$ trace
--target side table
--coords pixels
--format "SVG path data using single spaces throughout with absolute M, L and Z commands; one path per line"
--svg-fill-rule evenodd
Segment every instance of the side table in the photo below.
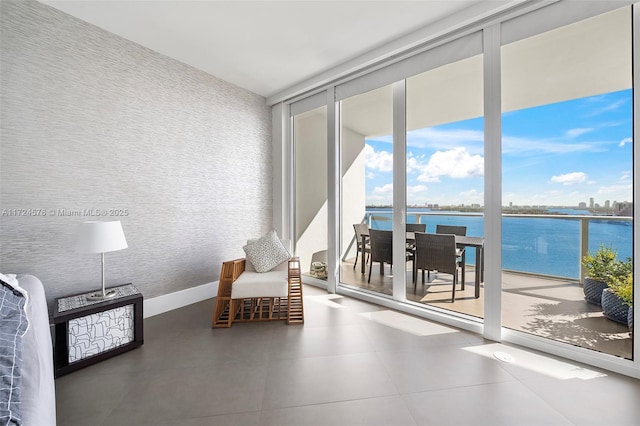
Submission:
M 53 318 L 55 329 L 54 364 L 56 378 L 76 370 L 143 345 L 143 296 L 132 283 L 110 288 L 116 291 L 116 295 L 108 300 L 100 301 L 90 301 L 85 297 L 89 292 L 55 299 Z

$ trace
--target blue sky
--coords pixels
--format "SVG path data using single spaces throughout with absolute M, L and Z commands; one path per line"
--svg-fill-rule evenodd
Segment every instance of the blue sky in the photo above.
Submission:
M 503 146 L 502 169 L 503 205 L 560 205 L 575 206 L 592 198 L 603 206 L 605 201 L 632 201 L 632 90 L 621 91 L 504 113 L 502 122 Z M 484 152 L 483 119 L 478 118 L 407 132 L 407 204 L 437 203 L 441 205 L 484 204 Z M 392 153 L 391 136 L 366 139 L 365 151 L 367 180 L 366 187 L 367 205 L 392 204 Z

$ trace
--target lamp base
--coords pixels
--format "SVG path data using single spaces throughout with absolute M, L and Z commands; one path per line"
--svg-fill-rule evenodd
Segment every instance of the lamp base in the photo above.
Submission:
M 90 301 L 94 301 L 107 300 L 112 298 L 116 295 L 116 291 L 110 290 L 111 291 L 107 291 L 103 294 L 102 292 L 98 292 L 86 295 L 86 299 Z

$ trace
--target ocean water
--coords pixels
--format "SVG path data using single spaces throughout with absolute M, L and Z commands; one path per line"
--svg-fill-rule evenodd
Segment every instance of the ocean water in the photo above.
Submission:
M 575 278 L 579 278 L 580 251 L 580 221 L 576 219 L 559 219 L 504 217 L 502 221 L 502 269 Z M 632 256 L 632 242 L 633 228 L 630 222 L 621 222 L 602 220 L 589 220 L 589 251 L 593 252 L 602 244 L 612 247 L 617 250 L 619 260 Z M 484 220 L 482 216 L 465 215 L 459 216 L 426 216 L 421 216 L 421 223 L 427 224 L 427 232 L 435 232 L 436 224 L 461 225 L 467 226 L 467 236 L 483 236 Z M 378 229 L 392 229 L 390 209 L 367 209 L 368 214 L 372 215 L 371 226 Z M 408 223 L 417 223 L 416 216 L 411 213 L 430 211 L 425 209 L 408 209 Z M 562 213 L 575 215 L 589 214 L 588 211 L 573 210 L 569 211 L 563 209 Z M 475 254 L 473 250 L 467 254 L 467 263 L 475 264 Z

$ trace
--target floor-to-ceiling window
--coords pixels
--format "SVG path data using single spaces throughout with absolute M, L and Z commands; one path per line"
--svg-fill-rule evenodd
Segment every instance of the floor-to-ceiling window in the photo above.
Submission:
M 484 185 L 483 67 L 483 55 L 475 55 L 430 70 L 407 79 L 407 122 L 406 167 L 407 224 L 424 225 L 426 233 L 456 232 L 470 236 L 483 237 Z M 407 286 L 407 299 L 443 309 L 479 317 L 483 316 L 483 292 L 480 281 L 475 281 L 476 256 L 474 247 L 459 247 L 464 250 L 464 275 L 459 271 L 454 300 L 452 300 L 453 275 L 445 273 L 421 271 Z
M 341 199 L 340 207 L 341 227 L 340 235 L 342 240 L 340 279 L 342 284 L 367 291 L 388 295 L 393 295 L 393 274 L 405 270 L 404 265 L 392 265 L 393 183 L 392 92 L 391 86 L 387 86 L 349 97 L 340 102 L 340 117 Z
M 633 266 L 633 103 L 631 57 L 631 8 L 613 11 L 607 2 L 595 2 L 579 7 L 569 2 L 560 2 L 491 26 L 493 41 L 469 35 L 438 42 L 434 46 L 330 88 L 323 98 L 340 114 L 325 119 L 324 126 L 336 119 L 336 157 L 326 162 L 339 164 L 339 187 L 329 219 L 336 216 L 337 251 L 339 291 L 359 291 L 405 302 L 396 306 L 434 318 L 444 315 L 468 329 L 480 330 L 484 318 L 485 336 L 548 349 L 575 354 L 582 360 L 609 363 L 595 351 L 617 356 L 617 363 L 633 358 L 632 341 L 627 324 L 611 320 L 599 306 L 585 301 L 583 283 L 585 276 L 584 256 L 608 246 L 621 261 L 632 258 L 627 270 Z M 426 224 L 426 233 L 436 232 L 436 225 L 466 226 L 466 235 L 485 239 L 484 259 L 477 259 L 473 248 L 465 250 L 465 290 L 458 284 L 455 301 L 449 300 L 451 284 L 447 275 L 428 270 L 424 286 L 419 273 L 415 284 L 409 255 L 400 267 L 397 255 L 405 244 L 404 224 Z M 371 230 L 393 231 L 394 263 L 371 259 Z M 296 151 L 296 183 L 310 160 Z M 305 209 L 305 191 L 296 187 L 296 208 Z M 296 236 L 300 241 L 304 231 L 296 225 Z M 353 225 L 363 225 L 364 239 Z M 491 80 L 493 74 L 501 76 L 501 83 Z M 398 123 L 405 125 L 399 139 Z
M 631 271 L 633 252 L 633 143 L 631 7 L 626 7 L 505 44 L 502 48 L 502 198 L 503 204 L 502 249 L 502 314 L 504 327 L 625 358 L 632 358 L 632 340 L 625 315 L 624 321 L 612 319 L 600 302 L 602 287 L 597 290 L 597 298 L 589 298 L 584 260 L 587 255 L 599 256 L 598 250 L 603 249 L 616 258 L 610 268 Z
M 296 254 L 300 258 L 302 273 L 313 279 L 326 280 L 327 246 L 327 130 L 326 119 L 327 109 L 325 105 L 308 111 L 293 115 L 293 140 L 295 164 L 295 177 L 294 181 L 295 195 L 294 233 Z

